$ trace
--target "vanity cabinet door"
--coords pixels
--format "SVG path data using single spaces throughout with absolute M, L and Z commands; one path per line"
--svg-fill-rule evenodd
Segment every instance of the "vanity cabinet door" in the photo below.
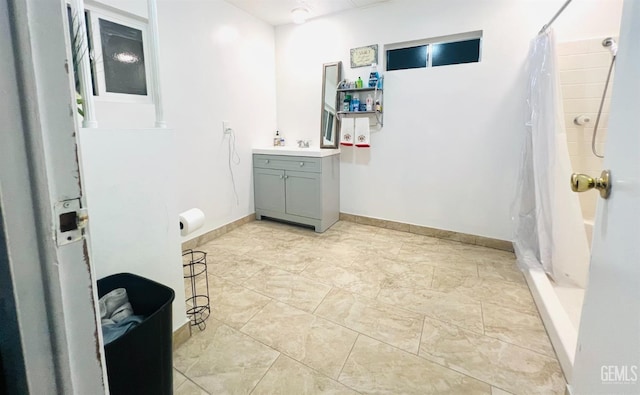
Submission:
M 285 172 L 282 170 L 275 170 L 258 168 L 254 168 L 255 208 L 257 209 L 268 210 L 285 213 L 285 185 L 284 181 Z
M 285 171 L 286 209 L 286 214 L 318 219 L 322 218 L 321 195 L 321 174 L 295 171 Z

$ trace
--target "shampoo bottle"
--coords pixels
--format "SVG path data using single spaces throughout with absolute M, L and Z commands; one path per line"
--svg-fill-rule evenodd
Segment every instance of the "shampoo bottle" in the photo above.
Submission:
M 378 71 L 377 70 L 377 66 L 376 62 L 371 64 L 371 69 L 369 77 L 368 86 L 372 88 L 376 87 L 378 85 L 379 75 Z

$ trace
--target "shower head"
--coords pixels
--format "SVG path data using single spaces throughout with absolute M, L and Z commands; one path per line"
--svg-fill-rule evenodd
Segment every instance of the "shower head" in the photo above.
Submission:
M 610 37 L 606 37 L 602 42 L 602 46 L 605 47 L 609 48 L 610 51 L 614 57 L 617 55 L 618 46 L 614 38 Z

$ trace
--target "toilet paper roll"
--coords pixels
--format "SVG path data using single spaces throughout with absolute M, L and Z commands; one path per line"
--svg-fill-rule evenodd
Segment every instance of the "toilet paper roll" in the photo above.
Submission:
M 181 235 L 185 236 L 191 233 L 201 227 L 204 223 L 205 219 L 205 215 L 199 208 L 193 208 L 184 212 L 179 215 L 180 223 Z

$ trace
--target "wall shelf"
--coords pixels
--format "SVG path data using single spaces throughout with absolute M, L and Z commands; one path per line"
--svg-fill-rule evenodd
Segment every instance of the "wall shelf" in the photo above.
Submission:
M 383 126 L 383 112 L 384 108 L 383 103 L 383 89 L 377 87 L 347 88 L 341 88 L 337 89 L 337 98 L 339 105 L 343 105 L 346 96 L 349 95 L 358 94 L 359 96 L 360 103 L 362 103 L 367 99 L 364 97 L 360 97 L 359 93 L 373 93 L 374 110 L 370 111 L 338 111 L 337 114 L 338 118 L 353 116 L 367 116 L 371 118 L 375 118 L 375 122 L 370 126 Z M 378 102 L 382 111 L 375 110 L 376 106 Z M 380 76 L 381 80 L 384 77 Z

